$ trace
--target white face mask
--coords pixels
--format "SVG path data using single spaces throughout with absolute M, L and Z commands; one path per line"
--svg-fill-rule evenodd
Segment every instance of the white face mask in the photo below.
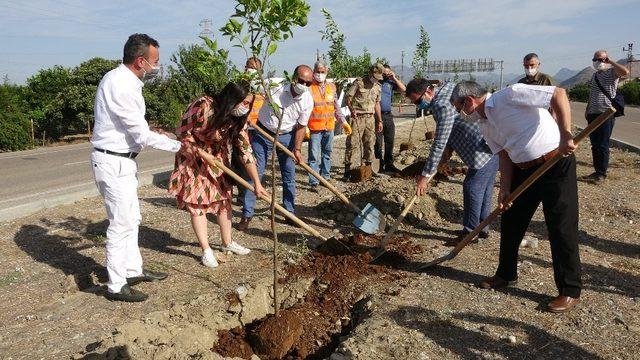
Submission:
M 598 61 L 594 61 L 593 64 L 594 69 L 598 71 L 605 70 L 608 68 L 608 64 L 607 64 L 603 62 Z
M 477 109 L 474 109 L 473 113 L 467 114 L 464 110 L 464 105 L 466 104 L 466 100 L 463 106 L 463 107 L 460 112 L 460 118 L 466 121 L 473 122 L 477 122 L 484 118 L 478 113 Z
M 308 87 L 306 85 L 298 83 L 297 83 L 293 86 L 296 95 L 295 96 L 296 98 L 301 96 L 308 91 Z
M 240 104 L 231 110 L 230 114 L 235 117 L 241 117 L 245 115 L 249 112 L 249 108 L 248 108 L 241 104 Z
M 323 83 L 326 79 L 326 74 L 324 73 L 314 73 L 314 79 L 319 83 Z
M 537 72 L 538 69 L 536 68 L 530 67 L 526 67 L 525 66 L 524 71 L 527 76 L 534 76 Z
M 158 75 L 160 71 L 160 67 L 159 65 L 155 66 L 151 65 L 146 59 L 142 59 L 149 65 L 150 69 L 149 71 L 145 71 L 143 67 L 143 73 L 142 80 L 150 80 L 154 78 Z

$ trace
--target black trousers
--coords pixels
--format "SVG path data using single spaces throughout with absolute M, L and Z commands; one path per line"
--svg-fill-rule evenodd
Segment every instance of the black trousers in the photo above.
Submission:
M 393 164 L 393 153 L 395 133 L 395 127 L 393 115 L 390 113 L 382 113 L 383 133 L 376 133 L 376 140 L 374 148 L 374 153 L 376 158 L 381 160 L 381 164 L 385 165 L 389 165 Z M 384 156 L 382 149 L 384 143 Z
M 548 230 L 551 249 L 555 282 L 560 295 L 579 297 L 582 288 L 581 277 L 581 267 L 578 248 L 578 205 L 575 155 L 560 160 L 513 202 L 513 206 L 501 215 L 501 225 L 500 256 L 498 269 L 496 275 L 506 280 L 512 281 L 517 279 L 517 264 L 519 247 L 530 222 L 538 206 L 542 202 L 545 221 Z M 526 170 L 521 170 L 514 165 L 512 184 L 512 191 L 529 177 L 539 166 L 535 166 Z

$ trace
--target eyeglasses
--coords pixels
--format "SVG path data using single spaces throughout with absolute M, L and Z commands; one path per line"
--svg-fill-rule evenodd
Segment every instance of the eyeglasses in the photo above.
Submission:
M 302 79 L 297 79 L 297 83 L 302 84 L 306 86 L 310 86 L 312 85 L 312 81 L 306 81 Z
M 593 58 L 592 61 L 597 62 L 595 61 L 601 62 L 605 62 L 606 60 L 606 58 Z
M 418 105 L 422 100 L 423 97 L 426 93 L 428 89 L 426 89 L 413 103 L 415 104 L 413 105 Z

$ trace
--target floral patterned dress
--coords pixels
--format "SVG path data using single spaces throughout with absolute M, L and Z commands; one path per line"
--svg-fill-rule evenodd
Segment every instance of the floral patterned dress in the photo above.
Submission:
M 232 182 L 225 175 L 221 169 L 209 166 L 204 160 L 185 151 L 181 150 L 176 154 L 175 163 L 175 168 L 170 177 L 168 192 L 177 197 L 177 207 L 187 211 L 194 215 L 203 215 L 207 213 L 217 214 L 226 206 L 225 202 L 231 201 Z M 236 139 L 230 139 L 229 129 L 221 129 L 216 126 L 214 115 L 214 100 L 210 97 L 204 96 L 191 103 L 182 118 L 181 123 L 176 132 L 178 139 L 184 141 L 192 137 L 198 147 L 203 149 L 228 166 L 231 146 L 236 146 L 243 161 L 246 164 L 255 162 L 246 127 L 242 129 Z

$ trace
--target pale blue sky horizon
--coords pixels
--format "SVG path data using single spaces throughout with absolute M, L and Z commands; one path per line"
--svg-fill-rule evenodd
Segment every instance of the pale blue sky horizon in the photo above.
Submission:
M 578 71 L 590 65 L 593 52 L 601 48 L 608 50 L 613 59 L 625 58 L 622 48 L 635 41 L 635 54 L 640 53 L 640 26 L 635 18 L 640 11 L 639 0 L 539 0 L 531 3 L 514 0 L 460 0 L 453 2 L 436 1 L 328 0 L 310 0 L 311 9 L 308 26 L 294 29 L 294 37 L 280 46 L 270 64 L 279 71 L 290 70 L 299 63 L 313 64 L 317 48 L 324 53 L 330 44 L 321 40 L 319 31 L 324 28 L 325 21 L 320 11 L 323 6 L 331 12 L 346 37 L 346 44 L 351 54 L 358 55 L 365 46 L 373 56 L 384 57 L 393 65 L 401 65 L 401 51 L 405 51 L 404 65 L 409 66 L 418 38 L 418 27 L 423 24 L 431 39 L 430 60 L 492 58 L 505 61 L 505 73 L 522 73 L 522 57 L 529 52 L 539 53 L 542 63 L 542 71 L 553 74 L 564 67 Z M 57 65 L 72 67 L 93 57 L 121 59 L 123 45 L 129 35 L 138 32 L 146 33 L 160 41 L 162 65 L 169 65 L 171 54 L 182 44 L 199 43 L 200 20 L 210 18 L 215 35 L 231 14 L 236 2 L 232 0 L 218 0 L 206 3 L 189 0 L 179 1 L 159 0 L 141 5 L 121 0 L 98 3 L 84 0 L 0 0 L 0 76 L 7 75 L 12 83 L 22 84 L 39 70 Z M 244 63 L 245 54 L 222 38 L 220 44 L 230 49 L 231 60 L 240 68 Z

